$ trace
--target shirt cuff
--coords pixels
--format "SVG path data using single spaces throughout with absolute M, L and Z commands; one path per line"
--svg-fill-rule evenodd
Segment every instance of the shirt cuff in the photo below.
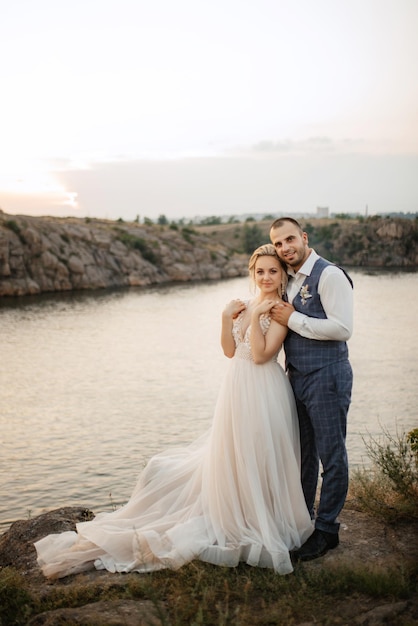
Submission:
M 288 326 L 291 330 L 300 334 L 300 331 L 304 328 L 306 328 L 307 322 L 307 316 L 297 311 L 293 311 L 289 318 L 288 322 Z

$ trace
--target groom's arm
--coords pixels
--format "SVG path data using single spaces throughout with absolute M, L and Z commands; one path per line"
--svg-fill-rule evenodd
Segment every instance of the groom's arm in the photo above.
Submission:
M 293 310 L 288 319 L 287 324 L 290 329 L 304 337 L 319 340 L 331 340 L 346 341 L 351 337 L 353 329 L 353 290 L 348 280 L 342 271 L 334 266 L 328 266 L 322 273 L 318 287 L 321 303 L 327 316 L 326 320 L 314 318 Z

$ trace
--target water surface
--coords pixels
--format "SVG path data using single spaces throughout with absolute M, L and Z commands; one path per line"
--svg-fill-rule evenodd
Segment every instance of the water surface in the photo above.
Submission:
M 209 427 L 219 385 L 227 363 L 219 344 L 221 312 L 226 302 L 235 297 L 249 297 L 249 285 L 246 277 L 226 281 L 164 287 L 80 294 L 66 294 L 0 301 L 0 494 L 0 530 L 12 521 L 65 505 L 84 505 L 96 511 L 109 509 L 126 501 L 146 460 L 154 453 L 168 446 L 191 441 Z M 417 427 L 418 335 L 416 331 L 418 273 L 372 273 L 352 271 L 355 284 L 355 331 L 349 345 L 355 380 L 347 439 L 351 468 L 367 461 L 363 437 L 379 436 L 385 428 L 392 433 Z

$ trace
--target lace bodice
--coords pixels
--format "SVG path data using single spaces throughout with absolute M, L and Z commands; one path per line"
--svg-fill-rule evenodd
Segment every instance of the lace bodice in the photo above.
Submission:
M 253 359 L 251 351 L 250 336 L 251 323 L 247 328 L 243 336 L 242 327 L 244 312 L 243 312 L 234 320 L 232 332 L 236 348 L 235 357 L 252 361 Z M 264 336 L 267 332 L 271 323 L 271 319 L 269 315 L 265 314 L 265 315 L 260 316 L 260 325 Z M 272 362 L 277 360 L 278 352 L 271 358 Z

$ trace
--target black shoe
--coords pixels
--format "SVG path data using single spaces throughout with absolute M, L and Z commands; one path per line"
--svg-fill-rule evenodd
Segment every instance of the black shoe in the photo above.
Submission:
M 339 538 L 338 533 L 331 533 L 315 529 L 311 536 L 309 538 L 299 549 L 295 550 L 290 553 L 292 561 L 296 562 L 301 561 L 309 561 L 320 557 L 327 553 L 331 549 L 335 548 L 339 543 Z

